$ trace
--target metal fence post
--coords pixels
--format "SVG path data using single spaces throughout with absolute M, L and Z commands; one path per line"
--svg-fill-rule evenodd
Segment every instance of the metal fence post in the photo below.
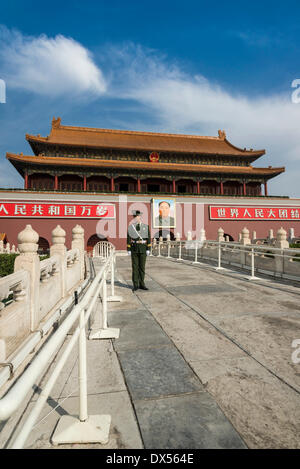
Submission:
M 104 339 L 119 338 L 120 329 L 116 328 L 112 328 L 108 327 L 107 320 L 107 300 L 108 302 L 107 293 L 107 284 L 106 279 L 107 275 L 107 271 L 104 271 L 102 283 L 102 328 L 95 332 L 91 332 L 88 338 L 92 340 L 97 339 Z M 115 300 L 118 301 L 120 300 Z
M 247 278 L 250 280 L 258 280 L 259 278 L 255 276 L 255 269 L 254 252 L 254 248 L 251 248 L 251 276 Z
M 86 344 L 85 319 L 85 311 L 83 307 L 80 314 L 80 325 L 79 348 L 79 377 L 80 399 L 80 407 L 79 418 L 82 423 L 88 419 L 87 402 L 87 367 Z
M 195 245 L 195 259 L 193 263 L 194 264 L 199 264 L 198 259 L 197 261 L 198 257 L 198 243 L 196 240 Z
M 179 241 L 179 257 L 176 259 L 180 261 L 181 260 L 183 260 L 181 256 L 182 246 L 181 245 L 181 241 Z
M 218 246 L 218 268 L 217 266 L 216 270 L 226 270 L 222 267 L 221 266 L 221 244 L 219 241 Z

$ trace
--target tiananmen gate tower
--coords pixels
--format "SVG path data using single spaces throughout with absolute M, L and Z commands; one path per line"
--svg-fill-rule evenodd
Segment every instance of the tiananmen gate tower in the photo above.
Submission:
M 46 137 L 25 134 L 34 155 L 7 153 L 6 157 L 24 179 L 24 189 L 1 190 L 0 201 L 0 232 L 4 233 L 9 242 L 16 244 L 16 235 L 29 222 L 41 236 L 40 246 L 46 248 L 51 240 L 51 230 L 57 222 L 68 232 L 78 221 L 84 228 L 88 250 L 100 239 L 108 239 L 120 250 L 125 250 L 127 225 L 132 219 L 131 210 L 142 208 L 144 221 L 150 225 L 153 236 L 165 236 L 167 228 L 172 240 L 178 232 L 182 239 L 186 239 L 188 230 L 192 233 L 193 240 L 197 238 L 199 229 L 205 228 L 207 239 L 216 239 L 218 227 L 222 227 L 231 240 L 236 240 L 244 226 L 256 232 L 258 238 L 266 237 L 269 229 L 277 230 L 282 226 L 287 229 L 292 227 L 298 231 L 299 200 L 268 195 L 268 181 L 284 172 L 285 167 L 257 167 L 254 163 L 265 154 L 265 150 L 241 149 L 229 142 L 224 131 L 218 130 L 218 136 L 201 136 L 92 128 L 61 125 L 61 118 L 53 118 L 50 134 Z M 155 226 L 154 210 L 161 200 L 168 204 L 172 213 L 172 226 Z

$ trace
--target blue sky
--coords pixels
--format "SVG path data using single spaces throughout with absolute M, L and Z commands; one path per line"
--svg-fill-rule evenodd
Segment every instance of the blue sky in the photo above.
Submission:
M 286 173 L 269 184 L 271 194 L 299 197 L 300 155 L 299 125 L 300 121 L 300 103 L 292 102 L 292 81 L 300 78 L 300 5 L 295 2 L 244 1 L 214 2 L 166 0 L 141 1 L 66 1 L 59 4 L 33 1 L 23 2 L 13 0 L 0 7 L 0 78 L 6 81 L 6 103 L 0 105 L 0 187 L 20 187 L 23 182 L 5 158 L 6 151 L 32 153 L 25 139 L 25 133 L 48 135 L 52 116 L 61 116 L 63 124 L 97 127 L 211 135 L 217 135 L 218 129 L 225 129 L 228 139 L 237 146 L 266 150 L 266 155 L 256 162 L 257 166 L 286 166 Z

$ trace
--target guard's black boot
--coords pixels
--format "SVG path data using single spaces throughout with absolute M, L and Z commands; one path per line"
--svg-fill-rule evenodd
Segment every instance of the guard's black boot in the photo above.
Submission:
M 142 286 L 138 287 L 143 290 L 150 290 L 144 285 Z

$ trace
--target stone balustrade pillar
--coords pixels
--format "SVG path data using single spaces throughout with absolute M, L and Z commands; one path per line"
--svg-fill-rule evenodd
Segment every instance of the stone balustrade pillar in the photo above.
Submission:
M 219 242 L 223 242 L 225 241 L 224 234 L 224 230 L 220 227 L 218 230 L 218 236 L 217 241 Z
M 200 242 L 202 242 L 206 240 L 206 233 L 204 228 L 201 228 L 200 231 Z
M 65 244 L 66 234 L 65 230 L 62 229 L 60 225 L 56 225 L 58 226 L 52 231 L 52 245 L 50 248 L 50 257 L 57 255 L 59 256 L 61 260 L 59 272 L 60 272 L 61 284 L 61 297 L 65 297 L 67 292 L 66 289 L 66 283 L 67 261 L 67 250 Z
M 2 240 L 0 242 L 0 253 L 4 253 L 4 244 Z
M 187 241 L 192 241 L 192 235 L 191 231 L 188 231 L 187 234 Z
M 175 237 L 176 241 L 180 241 L 181 239 L 180 233 L 176 233 L 176 239 Z
M 247 245 L 251 244 L 251 242 L 249 234 L 249 230 L 245 227 L 244 227 L 241 233 L 241 239 L 240 243 L 243 245 Z
M 18 248 L 20 255 L 16 257 L 14 265 L 14 271 L 25 270 L 29 272 L 30 278 L 29 296 L 30 308 L 30 323 L 31 331 L 35 331 L 39 325 L 40 319 L 39 315 L 40 307 L 40 299 L 39 295 L 40 287 L 40 261 L 37 253 L 39 236 L 37 232 L 33 230 L 31 225 L 26 225 L 25 229 L 18 234 Z
M 285 249 L 289 248 L 289 243 L 287 239 L 287 232 L 281 227 L 277 232 L 276 240 L 275 245 L 276 248 Z
M 85 267 L 85 263 L 84 256 L 85 252 L 84 247 L 84 230 L 81 226 L 77 224 L 72 230 L 72 249 L 76 249 L 76 247 L 79 251 L 79 260 L 81 268 L 81 272 L 80 279 L 82 280 L 84 279 Z
M 290 228 L 289 231 L 289 242 L 292 243 L 294 238 L 295 238 L 295 232 L 294 228 Z

